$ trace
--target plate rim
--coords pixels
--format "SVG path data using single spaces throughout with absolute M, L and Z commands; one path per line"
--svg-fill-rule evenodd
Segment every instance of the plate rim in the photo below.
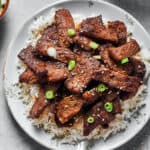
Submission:
M 6 68 L 8 60 L 8 55 L 9 57 L 11 50 L 11 46 L 12 48 L 13 44 L 24 26 L 34 18 L 34 16 L 38 15 L 41 12 L 45 10 L 50 7 L 55 7 L 55 5 L 63 3 L 72 2 L 74 1 L 72 0 L 59 0 L 57 1 L 51 2 L 49 5 L 49 3 L 45 6 L 40 9 L 36 10 L 30 17 L 27 17 L 27 18 L 19 28 L 13 38 L 12 38 L 10 43 L 5 54 L 5 57 L 3 67 L 3 79 L 2 83 L 3 89 L 4 97 L 7 102 L 8 107 L 11 114 L 18 125 L 23 131 L 26 134 L 37 143 L 49 149 L 56 149 L 53 147 L 48 146 L 43 143 L 39 140 L 34 137 L 31 132 L 26 131 L 18 121 L 11 108 L 10 103 L 7 96 L 6 83 L 5 75 L 6 73 Z M 112 3 L 107 1 L 95 0 L 77 0 L 73 2 L 85 2 L 89 3 L 92 2 L 96 2 L 107 5 L 115 9 L 117 9 L 122 13 L 127 14 L 142 30 L 149 40 L 150 42 L 150 36 L 149 34 L 141 23 L 131 14 L 127 11 L 120 7 Z M 150 119 L 150 114 L 147 119 L 141 127 L 130 137 L 125 141 L 121 142 L 118 143 L 120 144 L 116 144 L 110 149 L 115 149 L 121 146 L 122 146 L 128 142 L 132 139 L 138 134 L 140 133 L 140 132 L 146 125 Z

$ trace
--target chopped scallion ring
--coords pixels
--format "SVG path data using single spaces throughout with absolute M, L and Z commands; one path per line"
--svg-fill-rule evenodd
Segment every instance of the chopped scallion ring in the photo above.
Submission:
M 70 71 L 74 69 L 76 65 L 76 61 L 74 60 L 70 60 L 68 64 L 68 70 Z
M 98 85 L 96 89 L 98 92 L 103 92 L 108 89 L 105 85 L 101 83 L 101 84 Z
M 90 123 L 94 123 L 95 120 L 94 117 L 90 116 L 87 118 L 87 122 Z
M 121 64 L 124 64 L 129 62 L 129 59 L 128 58 L 124 58 L 121 60 Z
M 113 110 L 113 106 L 112 102 L 106 102 L 104 105 L 105 110 L 108 112 L 112 112 Z
M 55 98 L 55 94 L 53 90 L 48 90 L 47 92 L 46 90 L 45 96 L 47 100 L 50 100 Z
M 68 36 L 70 36 L 71 37 L 75 35 L 75 30 L 71 28 L 69 29 L 68 30 Z
M 97 49 L 99 46 L 99 44 L 95 43 L 97 42 L 91 41 L 89 44 L 90 48 L 95 49 Z

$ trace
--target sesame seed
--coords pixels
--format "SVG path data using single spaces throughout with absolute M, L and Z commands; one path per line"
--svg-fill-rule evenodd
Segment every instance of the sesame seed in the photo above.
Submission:
M 102 119 L 103 123 L 105 120 L 103 117 Z
M 118 96 L 120 92 L 118 90 L 117 94 Z
M 124 87 L 120 87 L 120 90 L 124 89 L 122 88 Z
M 144 81 L 140 81 L 141 85 L 143 82 Z
M 104 71 L 102 71 L 101 74 L 104 74 Z
M 99 113 L 98 115 L 97 113 L 97 117 L 100 117 Z
M 100 111 L 100 108 L 97 108 L 97 111 Z
M 111 89 L 108 93 L 109 94 L 111 94 L 112 93 Z
M 95 93 L 91 93 L 92 96 L 95 96 Z

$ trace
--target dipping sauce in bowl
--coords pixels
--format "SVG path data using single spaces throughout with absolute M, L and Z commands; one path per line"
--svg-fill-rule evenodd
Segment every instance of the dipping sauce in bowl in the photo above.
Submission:
M 5 13 L 8 7 L 9 1 L 10 0 L 0 0 L 0 20 Z

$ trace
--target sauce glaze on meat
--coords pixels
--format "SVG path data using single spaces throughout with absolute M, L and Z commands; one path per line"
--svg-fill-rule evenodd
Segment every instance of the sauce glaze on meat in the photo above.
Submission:
M 34 103 L 30 111 L 29 117 L 38 119 L 44 110 L 48 111 L 54 114 L 57 123 L 59 127 L 62 127 L 79 115 L 83 117 L 84 136 L 89 135 L 92 130 L 98 126 L 109 127 L 110 122 L 115 119 L 115 114 L 122 113 L 120 101 L 134 96 L 138 90 L 144 79 L 145 71 L 145 65 L 141 60 L 134 57 L 140 50 L 140 48 L 136 40 L 132 39 L 127 43 L 127 29 L 124 23 L 120 21 L 109 21 L 105 26 L 102 20 L 102 16 L 98 16 L 85 19 L 81 22 L 77 29 L 75 29 L 75 24 L 71 14 L 68 9 L 58 9 L 55 14 L 55 20 L 53 24 L 44 29 L 41 37 L 37 42 L 36 46 L 34 47 L 30 45 L 23 49 L 21 51 L 18 56 L 28 68 L 19 76 L 19 82 L 23 82 L 29 84 L 38 84 L 40 88 L 39 94 Z M 52 100 L 48 101 L 45 96 L 45 92 L 50 89 L 54 91 L 56 96 Z M 106 111 L 104 104 L 107 102 L 111 102 L 113 106 L 113 110 L 110 112 Z M 68 70 L 68 64 L 70 60 L 74 60 L 76 62 L 74 70 Z M 97 86 L 100 84 L 104 84 L 107 88 L 104 92 L 97 91 Z M 56 54 L 55 58 L 49 55 L 48 50 L 54 50 Z M 68 29 L 71 29 L 75 31 L 75 35 L 71 36 L 68 35 Z M 94 122 L 90 123 L 87 120 L 90 115 L 94 118 Z M 98 46 L 95 48 L 91 47 L 90 42 L 96 42 Z M 121 64 L 120 62 L 123 58 L 128 58 L 128 62 Z M 94 55 L 99 55 L 101 59 L 96 59 Z

